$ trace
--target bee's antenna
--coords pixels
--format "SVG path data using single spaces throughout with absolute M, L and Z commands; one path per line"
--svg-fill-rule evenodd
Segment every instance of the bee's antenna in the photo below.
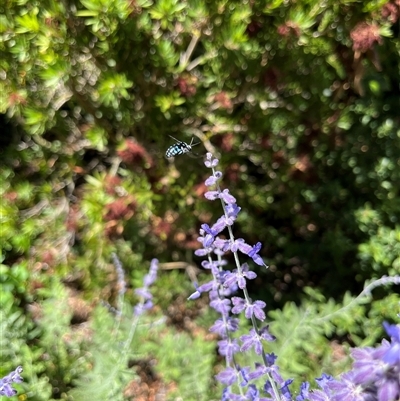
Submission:
M 201 143 L 202 142 L 200 142 L 193 144 L 194 137 L 192 137 L 190 145 L 191 147 L 194 146 L 195 146 Z
M 170 135 L 167 135 L 170 137 L 176 141 L 176 142 L 180 143 L 183 142 L 179 140 Z

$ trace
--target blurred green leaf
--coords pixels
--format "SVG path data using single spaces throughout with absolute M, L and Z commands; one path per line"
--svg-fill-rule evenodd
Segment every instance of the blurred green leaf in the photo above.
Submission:
M 19 27 L 16 28 L 16 33 L 24 33 L 31 32 L 36 33 L 40 31 L 40 26 L 39 22 L 37 18 L 37 15 L 32 13 L 33 14 L 26 14 L 22 16 L 17 16 L 15 19 L 19 26 Z
M 94 126 L 89 129 L 85 134 L 86 138 L 90 141 L 92 146 L 96 149 L 101 152 L 105 150 L 108 142 L 107 139 L 107 135 L 105 130 L 100 127 Z

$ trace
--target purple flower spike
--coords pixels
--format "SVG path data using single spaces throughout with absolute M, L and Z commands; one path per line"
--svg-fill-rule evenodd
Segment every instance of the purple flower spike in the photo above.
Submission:
M 11 397 L 17 394 L 17 391 L 11 387 L 12 382 L 13 383 L 19 383 L 23 381 L 22 377 L 19 375 L 21 374 L 23 370 L 21 366 L 18 366 L 15 370 L 11 372 L 6 376 L 1 379 L 0 380 L 0 395 L 3 395 L 7 397 Z

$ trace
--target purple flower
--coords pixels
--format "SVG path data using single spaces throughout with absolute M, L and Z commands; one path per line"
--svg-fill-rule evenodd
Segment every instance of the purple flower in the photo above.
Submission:
M 230 311 L 231 307 L 230 306 L 231 301 L 228 299 L 220 299 L 218 296 L 218 298 L 210 302 L 210 306 L 218 312 L 224 315 L 227 315 Z
M 218 180 L 222 177 L 222 172 L 218 171 L 215 171 L 213 175 L 206 179 L 205 184 L 207 186 L 211 186 L 216 184 Z
M 225 339 L 227 340 L 222 340 L 218 342 L 218 346 L 219 354 L 226 357 L 228 361 L 232 361 L 233 357 L 235 353 L 239 352 L 240 348 L 238 344 L 236 339 L 231 340 L 229 339 Z
M 275 341 L 275 336 L 271 335 L 268 330 L 269 326 L 266 326 L 257 333 L 255 329 L 251 329 L 249 335 L 244 335 L 240 337 L 242 344 L 241 351 L 246 351 L 253 346 L 256 354 L 261 355 L 263 351 L 261 340 L 271 341 Z M 273 359 L 272 363 L 273 365 L 274 361 Z
M 353 366 L 354 370 L 342 376 L 341 381 L 346 380 L 349 374 L 353 385 L 358 385 L 357 389 L 362 388 L 364 397 L 364 400 L 392 401 L 400 396 L 400 350 L 399 346 L 400 334 L 400 330 L 399 326 L 389 324 L 385 322 L 383 324 L 387 333 L 391 336 L 391 342 L 383 340 L 381 346 L 375 349 L 370 347 L 360 348 L 356 348 L 351 351 L 354 362 Z M 351 386 L 346 382 L 347 387 Z
M 225 189 L 221 192 L 217 190 L 208 191 L 203 195 L 209 200 L 215 200 L 219 198 L 223 200 L 225 204 L 229 205 L 230 204 L 236 204 L 236 200 L 233 196 L 229 194 L 229 189 Z
M 281 392 L 283 396 L 286 400 L 291 400 L 292 398 L 289 388 L 289 386 L 293 381 L 293 379 L 289 379 L 285 381 L 283 385 L 280 389 Z
M 201 256 L 206 256 L 210 253 L 212 249 L 211 248 L 208 248 L 204 249 L 198 249 L 194 252 L 196 256 L 203 257 Z M 199 240 L 200 236 L 198 239 Z
M 387 333 L 391 338 L 391 343 L 389 347 L 386 351 L 383 357 L 383 361 L 384 361 L 391 365 L 400 365 L 400 325 L 391 325 L 387 322 L 383 322 L 383 325 Z
M 151 286 L 155 281 L 157 277 L 158 265 L 158 260 L 154 258 L 155 259 L 152 259 L 150 267 L 149 272 L 144 278 L 144 286 L 147 287 Z
M 221 318 L 217 319 L 213 326 L 211 326 L 210 331 L 213 332 L 217 333 L 222 338 L 226 337 L 226 333 L 229 332 L 236 332 L 239 326 L 239 319 L 234 318 L 230 317 L 226 317 L 225 321 Z
M 376 382 L 377 388 L 378 386 L 377 393 L 377 399 L 380 401 L 386 401 L 399 400 L 400 392 L 400 374 L 398 371 L 395 377 L 388 379 L 383 379 Z
M 370 347 L 363 348 L 358 348 L 352 349 L 351 354 L 354 360 L 354 364 L 353 365 L 355 374 L 354 379 L 356 383 L 366 383 L 375 379 L 382 374 L 383 374 L 386 369 L 385 363 L 376 359 L 374 356 L 375 349 Z
M 330 396 L 326 393 L 320 390 L 315 390 L 311 392 L 308 397 L 307 400 L 314 401 L 331 401 L 331 400 Z
M 269 332 L 269 325 L 267 325 L 265 326 L 259 330 L 259 335 L 263 340 L 272 342 L 276 340 L 276 337 Z M 270 358 L 270 361 L 267 361 L 271 364 L 270 365 L 274 364 L 275 361 L 277 357 L 273 354 L 267 354 L 267 357 Z
M 245 386 L 248 384 L 249 380 L 249 373 L 250 369 L 249 367 L 245 367 L 241 368 L 238 366 L 237 367 L 239 370 L 239 372 L 243 380 L 242 381 L 240 384 L 240 386 L 244 387 Z
M 331 401 L 364 401 L 363 392 L 363 387 L 354 381 L 355 377 L 355 371 L 350 371 L 343 374 L 339 380 L 334 380 L 330 381 L 325 385 L 334 393 L 331 397 Z
M 219 161 L 217 158 L 213 157 L 213 155 L 212 154 L 208 152 L 206 155 L 206 159 L 205 163 L 204 163 L 206 167 L 211 168 L 216 167 L 218 165 Z
M 267 266 L 263 261 L 262 259 L 258 254 L 261 248 L 262 244 L 259 242 L 255 245 L 252 247 L 243 240 L 244 239 L 239 238 L 234 242 L 234 246 L 233 244 L 231 250 L 234 251 L 233 249 L 238 250 L 252 258 L 255 263 L 261 266 Z
M 241 342 L 242 340 L 242 345 L 240 349 L 242 352 L 246 351 L 252 347 L 254 347 L 256 354 L 261 355 L 263 351 L 261 340 L 254 328 L 252 328 L 249 335 L 244 335 L 240 337 Z
M 229 218 L 230 217 L 232 220 L 236 220 L 236 218 L 241 209 L 242 208 L 238 207 L 236 203 L 232 203 L 234 204 L 229 204 L 225 206 L 225 210 Z
M 302 382 L 300 386 L 300 394 L 296 397 L 296 401 L 305 401 L 309 399 L 309 389 L 310 385 L 309 382 Z
M 232 313 L 236 314 L 240 314 L 246 307 L 246 300 L 240 297 L 232 297 L 232 302 L 234 306 L 232 309 Z
M 195 285 L 196 291 L 188 297 L 188 300 L 198 299 L 203 292 L 208 292 L 218 287 L 218 284 L 214 279 L 210 281 L 199 286 L 196 283 Z
M 214 237 L 220 232 L 214 229 L 214 227 L 209 227 L 209 225 L 207 224 L 203 224 L 202 223 L 200 232 L 201 236 L 199 236 L 197 240 L 203 244 L 204 248 L 208 248 L 211 247 L 214 241 Z
M 207 191 L 204 195 L 206 199 L 211 200 L 215 200 L 219 198 L 219 192 L 215 190 L 211 191 Z
M 219 382 L 228 386 L 232 385 L 237 379 L 237 373 L 236 369 L 229 367 L 226 368 L 226 369 L 222 371 L 214 377 L 219 381 Z
M 265 366 L 264 364 L 256 363 L 255 362 L 256 369 L 249 373 L 249 380 L 257 379 L 258 378 L 270 372 L 270 368 Z
M 134 306 L 134 313 L 136 316 L 140 316 L 141 315 L 147 310 L 151 309 L 153 306 L 153 304 L 151 300 L 147 300 L 147 301 L 140 303 Z
M 315 379 L 320 388 L 324 390 L 327 389 L 327 384 L 334 379 L 333 378 L 333 377 L 324 373 L 323 373 L 320 378 Z
M 273 365 L 270 369 L 270 373 L 273 379 L 277 384 L 282 386 L 285 382 L 281 375 L 279 371 L 279 367 L 277 365 Z
M 152 299 L 152 295 L 148 288 L 152 284 L 153 284 L 156 279 L 157 272 L 158 268 L 158 259 L 153 259 L 150 266 L 149 273 L 145 275 L 143 282 L 143 287 L 136 289 L 135 292 L 141 299 L 138 305 L 134 306 L 134 314 L 139 317 L 144 311 L 149 309 L 153 306 Z
M 212 186 L 216 184 L 217 180 L 217 178 L 215 176 L 212 176 L 208 177 L 205 181 L 205 185 L 208 186 Z
M 24 369 L 20 366 L 18 366 L 15 370 L 11 372 L 6 376 L 1 379 L 0 380 L 0 395 L 3 395 L 7 397 L 11 397 L 17 394 L 17 391 L 11 387 L 12 382 L 13 383 L 19 383 L 23 381 L 22 377 L 20 375 Z
M 249 379 L 251 380 L 256 379 L 268 373 L 272 375 L 273 377 L 277 377 L 280 381 L 278 382 L 283 382 L 283 379 L 281 379 L 278 371 L 279 369 L 276 365 L 272 364 L 268 366 L 266 366 L 263 364 L 259 363 L 255 363 L 255 370 L 249 373 Z M 266 354 L 268 360 L 268 354 Z M 272 355 L 274 354 L 269 354 Z
M 222 393 L 221 400 L 222 401 L 227 401 L 231 398 L 229 398 L 230 394 L 230 390 L 227 386 L 226 389 L 225 387 Z
M 230 272 L 226 278 L 224 282 L 224 285 L 228 287 L 236 283 L 240 289 L 242 289 L 246 287 L 246 278 L 249 280 L 253 279 L 257 277 L 256 273 L 249 271 L 249 267 L 246 263 L 241 266 L 241 271 L 235 270 L 234 272 Z
M 232 252 L 236 252 L 239 250 L 243 253 L 247 254 L 251 249 L 251 246 L 246 243 L 245 243 L 244 239 L 240 238 L 235 240 L 234 240 L 230 248 Z
M 143 287 L 141 288 L 135 289 L 134 292 L 135 294 L 144 299 L 150 299 L 152 298 L 152 294 L 150 292 L 148 288 Z
M 236 204 L 236 200 L 235 197 L 229 194 L 229 189 L 224 189 L 219 195 L 219 196 L 227 205 L 232 204 Z
M 268 380 L 267 379 L 266 383 L 265 383 L 263 388 L 264 392 L 268 393 L 272 396 L 274 396 L 273 388 L 270 381 Z
M 221 232 L 228 224 L 227 220 L 224 215 L 217 220 L 217 221 L 213 226 L 213 230 L 218 233 L 217 234 Z
M 384 321 L 383 324 L 384 328 L 387 333 L 391 338 L 393 342 L 400 343 L 400 325 L 390 325 L 388 322 Z
M 248 401 L 246 397 L 244 396 L 232 393 L 231 394 L 230 388 L 224 388 L 222 396 L 221 401 L 226 401 L 230 400 L 235 401 Z
M 224 223 L 225 226 L 232 226 L 234 223 L 234 219 L 230 218 L 232 217 L 226 216 L 225 215 L 220 218 Z
M 257 263 L 259 265 L 264 265 L 264 263 L 262 259 L 258 254 L 258 253 L 260 250 L 262 245 L 261 242 L 258 242 L 257 244 L 253 246 L 252 250 L 248 253 L 248 256 L 252 258 L 256 264 Z
M 246 393 L 246 400 L 255 401 L 273 401 L 269 398 L 260 397 L 260 395 L 259 391 L 254 384 L 250 384 L 252 385 L 249 385 L 248 390 Z
M 190 300 L 194 300 L 200 298 L 201 294 L 200 292 L 196 290 L 195 292 L 190 295 L 187 299 Z
M 289 386 L 293 381 L 293 379 L 289 379 L 285 381 L 281 380 L 274 380 L 278 383 L 276 384 L 281 384 L 280 391 L 283 397 L 283 399 L 287 400 L 291 400 L 292 398 L 289 388 Z M 269 393 L 275 400 L 275 395 L 273 391 L 273 388 L 270 381 L 269 380 L 265 383 L 264 387 L 264 391 Z M 279 379 L 281 379 L 280 377 L 279 375 Z
M 246 318 L 250 319 L 253 314 L 257 319 L 264 321 L 265 317 L 266 317 L 263 309 L 267 305 L 262 301 L 256 301 L 253 303 L 248 303 L 245 299 L 238 297 L 232 297 L 232 302 L 234 306 L 232 309 L 232 313 L 237 314 L 241 313 L 244 309 Z
M 217 237 L 214 242 L 214 246 L 219 249 L 225 253 L 226 252 L 230 249 L 230 241 L 225 239 L 220 239 L 222 238 Z

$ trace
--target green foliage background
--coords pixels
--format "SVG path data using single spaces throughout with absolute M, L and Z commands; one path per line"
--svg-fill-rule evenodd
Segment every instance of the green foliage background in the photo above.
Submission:
M 139 287 L 151 259 L 199 264 L 192 256 L 200 223 L 212 223 L 221 213 L 218 206 L 205 201 L 203 180 L 208 176 L 200 157 L 166 160 L 163 153 L 173 142 L 169 135 L 188 142 L 194 137 L 203 144 L 193 149 L 202 155 L 209 150 L 220 157 L 225 184 L 243 207 L 234 231 L 249 243 L 263 241 L 263 256 L 271 268 L 261 271 L 250 289 L 255 296 L 266 300 L 274 321 L 284 372 L 309 378 L 319 375 L 321 368 L 336 370 L 331 357 L 333 345 L 372 344 L 381 337 L 381 319 L 394 319 L 399 310 L 399 294 L 387 287 L 375 291 L 367 304 L 345 312 L 314 332 L 285 341 L 289 328 L 328 316 L 360 292 L 366 280 L 400 273 L 400 44 L 399 5 L 397 1 L 311 0 L 285 1 L 169 0 L 4 0 L 0 5 L 0 172 L 1 374 L 20 364 L 24 366 L 26 383 L 21 387 L 29 400 L 107 398 L 103 393 L 92 393 L 107 376 L 109 367 L 120 362 L 118 351 L 130 324 L 118 326 L 120 338 L 109 336 L 116 323 L 100 305 L 102 301 L 116 305 L 119 287 L 110 254 L 115 251 L 123 262 L 129 287 L 126 299 L 126 318 L 130 320 L 130 305 L 137 301 L 131 289 Z M 167 399 L 217 399 L 219 392 L 211 378 L 219 366 L 206 330 L 213 318 L 204 306 L 185 302 L 193 287 L 187 275 L 163 265 L 154 293 L 157 307 L 153 319 L 168 318 L 156 331 L 139 331 L 115 384 L 120 399 L 140 399 L 136 386 L 139 365 L 149 357 L 154 375 L 146 375 L 150 387 L 163 388 Z

